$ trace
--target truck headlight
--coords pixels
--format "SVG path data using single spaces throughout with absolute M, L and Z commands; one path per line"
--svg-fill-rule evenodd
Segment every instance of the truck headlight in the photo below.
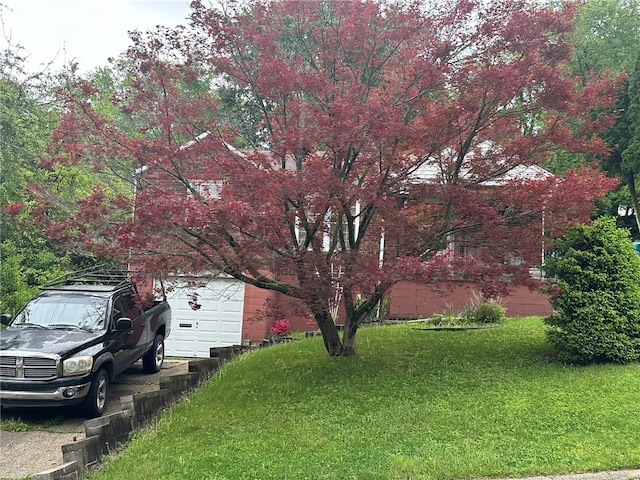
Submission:
M 90 356 L 80 356 L 76 357 L 73 357 L 63 361 L 63 376 L 68 376 L 81 375 L 90 372 L 92 368 L 93 362 L 93 358 Z

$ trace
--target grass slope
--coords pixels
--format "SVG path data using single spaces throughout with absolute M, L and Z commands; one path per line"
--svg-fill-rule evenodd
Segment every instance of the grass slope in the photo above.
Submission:
M 455 332 L 422 331 L 403 325 L 364 329 L 358 333 L 358 355 L 352 358 L 328 358 L 319 337 L 260 350 L 236 359 L 186 401 L 162 415 L 155 427 L 138 434 L 128 447 L 94 476 L 99 479 L 389 479 L 447 479 L 489 476 L 513 476 L 610 469 L 640 466 L 640 365 L 565 366 L 552 362 L 540 318 L 513 319 L 498 328 Z

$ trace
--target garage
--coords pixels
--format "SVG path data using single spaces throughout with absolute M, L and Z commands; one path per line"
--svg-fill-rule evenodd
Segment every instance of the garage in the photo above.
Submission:
M 173 279 L 165 284 L 167 299 L 172 309 L 172 330 L 165 343 L 166 355 L 178 357 L 209 357 L 209 348 L 214 347 L 236 345 L 241 343 L 244 300 L 244 284 L 232 278 L 193 278 L 181 277 Z

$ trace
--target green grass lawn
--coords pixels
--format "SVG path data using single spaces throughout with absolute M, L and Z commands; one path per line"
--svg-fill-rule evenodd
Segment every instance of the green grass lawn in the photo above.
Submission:
M 94 478 L 131 480 L 142 479 L 442 479 L 528 475 L 640 467 L 640 365 L 566 366 L 553 362 L 540 318 L 510 319 L 505 325 L 490 329 L 459 331 L 425 331 L 402 325 L 367 328 L 358 333 L 357 356 L 350 358 L 328 358 L 319 337 L 255 351 L 234 360 L 190 398 L 164 414 L 153 428 L 141 432 L 119 455 L 104 464 Z

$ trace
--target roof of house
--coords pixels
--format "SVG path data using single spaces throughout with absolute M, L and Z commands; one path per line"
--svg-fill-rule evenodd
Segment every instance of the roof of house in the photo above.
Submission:
M 537 165 L 520 165 L 514 166 L 503 173 L 487 180 L 479 183 L 486 186 L 497 186 L 506 184 L 516 180 L 544 180 L 554 176 L 551 172 Z M 440 165 L 432 162 L 426 161 L 415 170 L 411 176 L 411 180 L 417 183 L 444 183 L 445 175 Z M 470 168 L 462 171 L 460 176 L 463 178 L 471 179 L 473 174 Z
M 554 176 L 551 172 L 537 165 L 526 165 L 518 164 L 501 173 L 478 183 L 485 186 L 500 186 L 518 180 L 544 180 Z M 409 181 L 417 183 L 445 183 L 445 169 L 435 160 L 429 159 L 424 162 L 410 174 Z M 211 132 L 206 131 L 180 146 L 178 150 L 184 150 L 211 137 Z M 288 170 L 296 170 L 295 162 L 291 156 L 291 159 L 287 158 L 283 165 L 281 159 L 271 158 L 274 167 L 284 168 Z M 249 152 L 239 150 L 226 142 L 221 141 L 225 148 L 234 155 L 246 159 Z M 464 179 L 473 180 L 474 171 L 468 168 L 461 171 L 460 177 Z M 148 170 L 147 165 L 137 169 L 136 174 L 141 174 Z M 482 151 L 490 148 L 489 142 L 485 142 L 480 147 Z M 261 151 L 257 150 L 254 152 L 270 156 L 268 150 Z

